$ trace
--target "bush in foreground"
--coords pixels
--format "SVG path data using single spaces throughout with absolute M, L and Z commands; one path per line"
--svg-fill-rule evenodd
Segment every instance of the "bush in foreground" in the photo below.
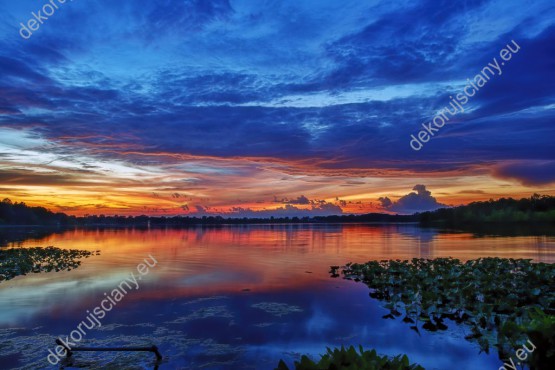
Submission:
M 368 351 L 364 351 L 361 345 L 359 348 L 359 352 L 352 346 L 347 349 L 342 346 L 341 349 L 327 349 L 327 353 L 317 362 L 310 359 L 306 355 L 302 357 L 300 362 L 295 362 L 295 370 L 425 370 L 421 366 L 409 363 L 409 358 L 405 355 L 400 355 L 392 358 L 378 355 L 375 350 Z M 275 370 L 290 370 L 281 359 L 278 366 Z

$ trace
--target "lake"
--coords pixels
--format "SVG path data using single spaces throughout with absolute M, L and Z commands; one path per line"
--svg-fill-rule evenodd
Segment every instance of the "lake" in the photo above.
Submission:
M 450 325 L 446 332 L 414 332 L 400 320 L 390 320 L 381 318 L 388 312 L 381 303 L 369 297 L 369 289 L 364 284 L 330 277 L 329 266 L 368 260 L 454 257 L 464 260 L 490 256 L 522 258 L 555 263 L 555 236 L 497 236 L 419 228 L 415 225 L 315 224 L 295 225 L 251 225 L 196 227 L 176 229 L 82 229 L 29 235 L 16 242 L 6 242 L 6 247 L 54 246 L 65 249 L 99 250 L 101 254 L 84 259 L 80 267 L 71 271 L 31 274 L 0 283 L 0 368 L 13 369 L 58 368 L 47 361 L 48 350 L 55 350 L 55 336 L 66 337 L 116 288 L 133 273 L 137 284 L 116 300 L 100 321 L 102 326 L 87 330 L 79 345 L 102 346 L 157 345 L 165 359 L 157 368 L 152 353 L 106 353 L 76 352 L 64 368 L 137 369 L 273 369 L 282 358 L 289 365 L 302 354 L 323 354 L 328 346 L 359 345 L 388 355 L 407 354 L 413 363 L 419 363 L 427 369 L 498 369 L 502 364 L 496 353 L 481 353 L 477 345 L 463 339 L 469 330 L 465 326 Z M 142 277 L 136 268 L 146 260 L 152 265 Z

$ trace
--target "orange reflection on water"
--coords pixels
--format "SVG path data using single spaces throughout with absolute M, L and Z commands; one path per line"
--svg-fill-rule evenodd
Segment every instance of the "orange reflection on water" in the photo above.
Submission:
M 478 238 L 468 233 L 442 233 L 409 225 L 275 225 L 200 227 L 181 229 L 134 229 L 74 230 L 48 236 L 40 240 L 22 242 L 23 247 L 52 245 L 62 248 L 72 248 L 101 251 L 101 255 L 87 259 L 80 268 L 66 275 L 70 279 L 84 279 L 92 274 L 97 278 L 111 277 L 132 271 L 141 260 L 150 254 L 160 261 L 153 273 L 160 284 L 172 286 L 180 295 L 186 292 L 193 294 L 198 290 L 214 292 L 234 291 L 254 288 L 267 290 L 304 285 L 318 279 L 329 279 L 328 270 L 330 265 L 341 265 L 349 261 L 360 262 L 377 259 L 400 259 L 445 257 L 449 256 L 465 260 L 490 256 L 526 258 L 547 262 L 555 262 L 554 238 L 545 236 L 527 237 L 486 237 Z
M 33 274 L 18 277 L 8 282 L 0 283 L 0 299 L 3 303 L 0 321 L 11 321 L 44 310 L 57 310 L 74 307 L 90 308 L 96 306 L 105 292 L 109 292 L 132 273 L 138 276 L 137 265 L 151 254 L 158 263 L 140 283 L 140 289 L 133 290 L 120 305 L 139 300 L 162 299 L 229 294 L 243 294 L 246 290 L 258 293 L 307 289 L 316 290 L 331 281 L 328 271 L 330 265 L 342 265 L 348 262 L 365 262 L 369 260 L 454 257 L 464 260 L 490 256 L 525 258 L 546 262 L 555 262 L 555 238 L 546 236 L 526 237 L 476 237 L 468 233 L 443 233 L 410 225 L 319 225 L 276 225 L 197 227 L 181 229 L 151 229 L 73 230 L 11 245 L 27 247 L 51 245 L 68 249 L 101 250 L 101 255 L 84 259 L 80 268 L 68 272 Z M 339 279 L 332 282 L 338 285 L 345 283 Z
M 99 306 L 124 279 L 129 279 L 132 273 L 138 278 L 137 265 L 152 254 L 157 264 L 113 307 L 90 339 L 108 338 L 112 341 L 137 332 L 139 337 L 156 337 L 173 361 L 190 360 L 196 352 L 188 347 L 171 347 L 194 339 L 200 342 L 229 344 L 234 352 L 240 337 L 243 348 L 253 348 L 253 356 L 261 357 L 259 350 L 265 346 L 276 352 L 275 356 L 302 348 L 323 348 L 349 338 L 382 351 L 397 347 L 395 352 L 435 359 L 434 352 L 450 356 L 442 360 L 447 367 L 457 353 L 460 361 L 477 353 L 475 348 L 465 348 L 464 340 L 452 346 L 451 340 L 423 341 L 420 337 L 406 335 L 406 328 L 381 319 L 383 313 L 369 297 L 366 285 L 329 277 L 329 265 L 341 265 L 349 261 L 362 262 L 370 260 L 444 257 L 449 256 L 465 259 L 492 256 L 531 258 L 537 261 L 555 262 L 555 239 L 551 237 L 477 237 L 469 233 L 444 233 L 411 225 L 276 225 L 201 227 L 182 229 L 165 229 L 73 230 L 10 245 L 30 247 L 39 245 L 102 251 L 100 255 L 87 258 L 77 270 L 55 273 L 31 274 L 0 283 L 0 328 L 41 328 L 43 338 L 69 333 L 87 315 L 87 311 Z M 259 306 L 295 308 L 294 316 L 271 316 Z M 483 358 L 465 363 L 464 368 L 498 368 L 500 364 Z M 172 338 L 163 333 L 176 333 Z M 21 341 L 27 346 L 28 338 Z

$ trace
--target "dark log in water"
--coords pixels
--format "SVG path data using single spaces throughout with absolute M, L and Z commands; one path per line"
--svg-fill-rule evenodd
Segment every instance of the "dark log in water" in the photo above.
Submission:
M 80 351 L 96 352 L 103 351 L 123 351 L 127 352 L 140 351 L 145 351 L 154 353 L 158 361 L 162 360 L 162 357 L 157 347 L 158 346 L 144 347 L 110 347 L 100 348 L 78 347 L 70 348 L 65 345 L 60 339 L 56 339 L 55 343 L 65 348 L 67 357 L 71 357 L 73 354 L 73 352 Z

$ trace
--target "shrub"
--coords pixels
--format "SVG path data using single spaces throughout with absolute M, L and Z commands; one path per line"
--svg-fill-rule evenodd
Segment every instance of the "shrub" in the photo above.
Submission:
M 416 364 L 411 365 L 407 356 L 405 355 L 393 357 L 381 356 L 374 350 L 368 351 L 364 351 L 361 345 L 358 353 L 353 346 L 346 348 L 342 347 L 339 349 L 327 349 L 327 353 L 321 357 L 317 363 L 305 355 L 302 357 L 300 362 L 295 362 L 295 370 L 424 370 L 424 368 Z M 289 370 L 286 364 L 281 359 L 278 366 L 275 370 Z

